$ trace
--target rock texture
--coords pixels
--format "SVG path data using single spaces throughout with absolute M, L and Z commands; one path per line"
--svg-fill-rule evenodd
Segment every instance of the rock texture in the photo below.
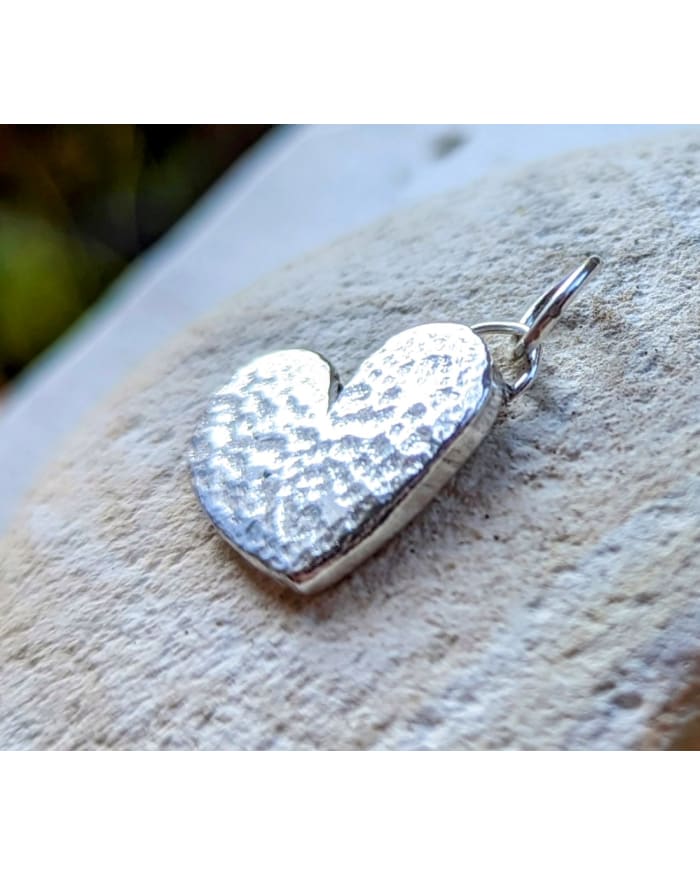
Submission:
M 700 411 L 696 382 L 700 361 L 700 135 L 691 133 L 603 151 L 579 153 L 425 203 L 396 215 L 260 282 L 156 355 L 105 406 L 90 417 L 45 474 L 0 547 L 0 743 L 5 747 L 234 748 L 664 748 L 700 746 Z M 404 532 L 339 586 L 310 599 L 286 593 L 238 560 L 202 515 L 189 484 L 185 449 L 208 394 L 251 357 L 282 346 L 312 347 L 333 361 L 344 379 L 391 334 L 421 322 L 517 317 L 538 293 L 591 250 L 603 256 L 605 266 L 545 345 L 541 375 L 529 393 L 509 406 L 466 468 Z

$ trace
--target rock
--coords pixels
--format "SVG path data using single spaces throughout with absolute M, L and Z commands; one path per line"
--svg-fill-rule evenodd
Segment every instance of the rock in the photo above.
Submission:
M 679 748 L 700 746 L 700 406 L 695 380 L 700 358 L 700 135 L 692 133 L 572 155 L 435 199 L 394 215 L 261 281 L 155 355 L 84 423 L 43 476 L 0 545 L 0 742 L 3 747 L 118 748 Z M 209 393 L 252 356 L 284 346 L 310 346 L 332 360 L 344 379 L 391 334 L 424 321 L 511 319 L 591 250 L 602 256 L 605 265 L 545 344 L 541 374 L 530 392 L 509 406 L 466 468 L 405 531 L 340 585 L 309 599 L 286 592 L 242 563 L 209 526 L 192 493 L 185 458 L 189 437 Z

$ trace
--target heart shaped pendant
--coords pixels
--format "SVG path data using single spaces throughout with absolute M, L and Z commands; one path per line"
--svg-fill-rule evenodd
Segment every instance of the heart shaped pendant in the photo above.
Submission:
M 519 323 L 486 323 L 472 328 L 456 323 L 425 324 L 395 335 L 365 361 L 343 389 L 332 366 L 319 354 L 299 348 L 264 355 L 239 370 L 213 397 L 193 437 L 190 462 L 195 489 L 201 504 L 221 535 L 248 561 L 299 592 L 310 593 L 333 584 L 369 556 L 422 509 L 472 453 L 492 425 L 502 402 L 512 399 L 533 381 L 539 361 L 541 336 L 598 262 L 593 258 L 540 299 Z M 504 383 L 480 334 L 505 331 L 516 336 L 529 368 L 513 386 Z
M 472 452 L 493 423 L 502 395 L 494 380 L 491 357 L 483 341 L 466 326 L 455 324 L 423 325 L 396 335 L 364 362 L 348 385 L 341 389 L 332 366 L 316 353 L 295 348 L 263 356 L 240 370 L 215 395 L 195 434 L 191 458 L 194 483 L 202 505 L 224 538 L 250 561 L 299 591 L 310 592 L 331 584 L 353 568 L 417 513 Z

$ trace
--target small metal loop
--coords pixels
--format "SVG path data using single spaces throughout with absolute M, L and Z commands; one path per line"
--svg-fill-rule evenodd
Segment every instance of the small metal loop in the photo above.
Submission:
M 593 254 L 581 265 L 564 279 L 539 298 L 526 312 L 519 321 L 527 327 L 527 331 L 516 344 L 513 354 L 515 358 L 528 356 L 533 349 L 537 348 L 559 318 L 568 304 L 593 272 L 600 265 L 601 259 Z
M 529 368 L 512 384 L 501 378 L 500 382 L 507 401 L 511 401 L 529 387 L 535 379 L 541 358 L 541 348 L 536 346 L 525 353 Z M 494 321 L 481 323 L 471 326 L 471 330 L 480 336 L 488 333 L 509 334 L 521 339 L 529 332 L 529 326 L 523 323 L 517 322 Z

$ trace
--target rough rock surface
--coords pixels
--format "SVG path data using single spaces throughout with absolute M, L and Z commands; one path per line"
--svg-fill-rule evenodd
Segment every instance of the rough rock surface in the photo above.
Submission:
M 0 742 L 3 747 L 101 747 L 664 748 L 700 746 L 700 406 L 696 384 L 700 363 L 700 134 L 673 137 L 562 158 L 403 211 L 262 281 L 156 355 L 65 446 L 0 545 Z M 390 335 L 419 322 L 517 317 L 537 294 L 592 250 L 603 256 L 605 266 L 545 345 L 541 375 L 529 393 L 509 406 L 472 460 L 429 508 L 374 558 L 338 586 L 311 599 L 287 593 L 244 565 L 213 531 L 191 492 L 184 450 L 208 394 L 252 356 L 283 346 L 309 346 L 331 359 L 344 379 Z

